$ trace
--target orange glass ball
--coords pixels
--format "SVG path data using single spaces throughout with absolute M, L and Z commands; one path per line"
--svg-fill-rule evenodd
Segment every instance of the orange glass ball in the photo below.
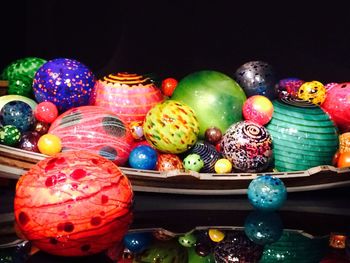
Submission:
M 340 168 L 350 167 L 350 152 L 342 152 L 344 153 L 339 153 L 339 157 L 337 159 L 337 167 Z
M 131 185 L 128 179 L 114 163 L 103 157 L 91 153 L 79 151 L 58 154 L 40 161 L 21 177 L 17 184 L 14 203 L 15 219 L 19 229 L 25 238 L 31 241 L 33 245 L 41 250 L 51 254 L 63 256 L 84 256 L 98 253 L 108 248 L 119 244 L 128 230 L 132 220 L 132 213 L 131 209 L 133 198 Z

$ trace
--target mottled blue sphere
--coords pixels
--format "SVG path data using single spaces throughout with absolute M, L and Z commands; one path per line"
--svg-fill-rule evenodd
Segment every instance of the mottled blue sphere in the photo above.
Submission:
M 139 253 L 146 249 L 148 247 L 152 240 L 152 234 L 148 232 L 137 232 L 133 233 L 128 233 L 128 234 L 124 236 L 123 240 L 124 246 L 128 249 L 133 253 Z
M 71 108 L 81 106 L 89 105 L 94 85 L 96 80 L 94 75 L 90 69 L 78 61 L 72 59 L 62 58 L 58 58 L 49 61 L 42 65 L 35 74 L 33 81 L 33 88 L 35 97 L 37 102 L 49 101 L 55 104 L 61 113 Z
M 283 226 L 281 218 L 277 212 L 271 211 L 263 211 L 255 210 L 250 213 L 245 220 L 244 226 L 244 230 L 248 238 L 252 241 L 257 244 L 262 245 L 270 244 L 279 240 L 283 232 Z
M 0 119 L 1 123 L 3 126 L 7 125 L 11 125 L 16 127 L 21 133 L 30 130 L 34 127 L 35 121 L 34 113 L 30 105 L 22 101 L 17 100 L 6 103 L 3 107 L 0 112 Z
M 279 178 L 268 175 L 263 175 L 256 178 L 252 180 L 248 187 L 248 191 L 247 192 L 249 201 L 255 209 L 267 211 L 273 211 L 279 209 L 284 203 L 287 197 L 287 191 L 285 186 L 283 182 Z
M 157 154 L 156 150 L 149 146 L 145 145 L 141 145 L 136 147 L 130 152 L 129 159 L 129 163 L 130 167 L 138 169 L 150 170 L 154 170 L 156 166 L 157 162 Z

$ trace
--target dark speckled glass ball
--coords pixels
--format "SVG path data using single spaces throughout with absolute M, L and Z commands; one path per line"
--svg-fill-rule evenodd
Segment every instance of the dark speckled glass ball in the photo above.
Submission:
M 255 95 L 262 95 L 267 97 L 271 100 L 275 99 L 276 97 L 275 85 L 277 82 L 276 74 L 274 70 L 271 65 L 263 61 L 251 61 L 242 65 L 236 70 L 234 78 L 243 89 L 247 96 L 248 97 Z

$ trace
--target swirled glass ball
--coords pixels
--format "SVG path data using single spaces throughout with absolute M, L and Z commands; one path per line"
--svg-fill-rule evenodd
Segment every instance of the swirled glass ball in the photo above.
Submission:
M 89 105 L 91 96 L 95 82 L 95 76 L 89 68 L 80 62 L 72 59 L 64 58 L 58 58 L 49 61 L 42 65 L 35 74 L 33 81 L 33 88 L 35 97 L 37 102 L 49 101 L 54 103 L 58 109 L 62 114 L 65 111 L 74 107 Z
M 132 219 L 131 209 L 133 197 L 131 185 L 128 179 L 114 163 L 98 155 L 82 151 L 61 153 L 43 160 L 35 165 L 18 180 L 14 203 L 15 219 L 21 233 L 39 249 L 51 254 L 63 256 L 84 256 L 98 253 L 121 242 L 128 229 Z
M 262 171 L 268 167 L 272 160 L 273 150 L 272 139 L 268 131 L 264 126 L 248 121 L 242 121 L 230 126 L 223 136 L 221 143 L 222 155 L 230 161 L 235 169 L 247 172 L 257 172 Z

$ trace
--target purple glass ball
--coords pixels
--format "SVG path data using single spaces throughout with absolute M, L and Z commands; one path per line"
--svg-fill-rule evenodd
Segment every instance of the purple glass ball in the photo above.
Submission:
M 80 62 L 72 59 L 62 58 L 54 59 L 47 62 L 40 67 L 36 73 L 33 80 L 33 88 L 35 97 L 38 102 L 49 101 L 55 104 L 61 113 L 71 108 L 80 106 L 89 105 L 90 99 L 96 79 L 94 75 L 90 69 Z
M 33 152 L 40 152 L 38 148 L 38 142 L 41 136 L 38 132 L 34 131 L 28 131 L 24 133 L 23 133 L 20 140 L 19 144 L 19 148 L 25 150 Z

